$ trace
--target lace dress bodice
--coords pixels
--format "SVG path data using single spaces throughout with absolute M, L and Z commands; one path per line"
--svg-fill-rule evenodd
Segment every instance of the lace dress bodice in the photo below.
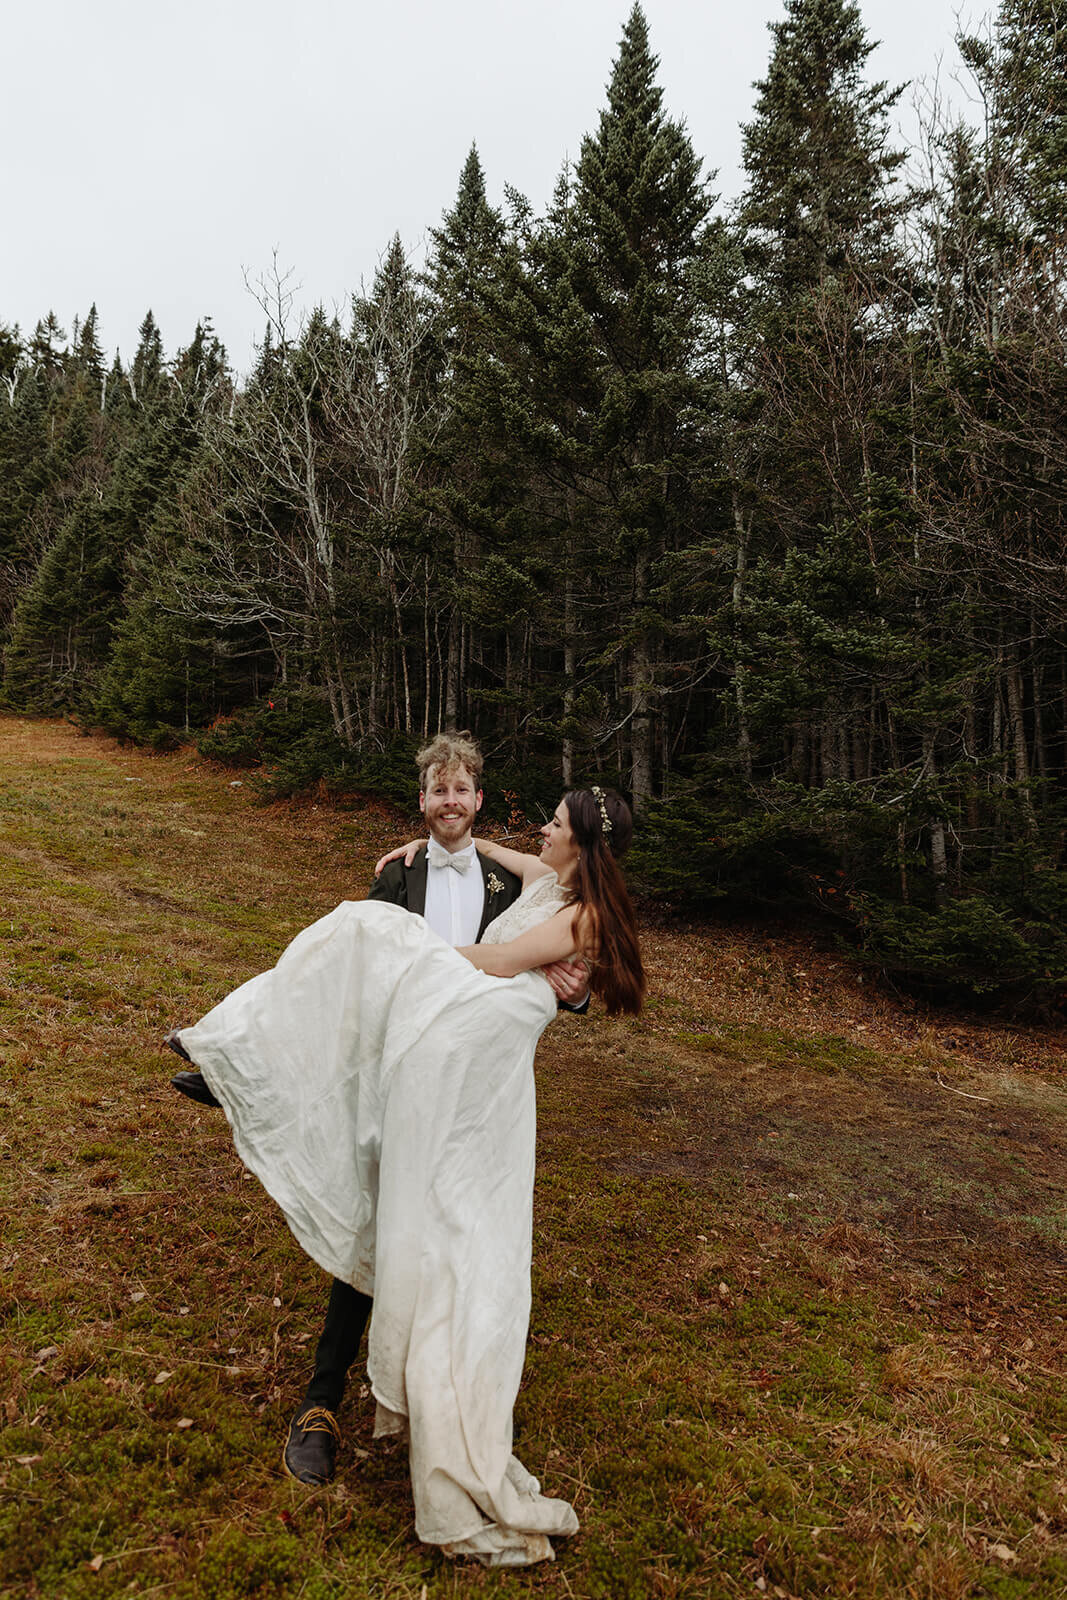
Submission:
M 495 944 L 510 941 L 555 915 L 565 904 L 564 893 L 555 873 L 551 871 L 534 879 L 516 900 L 488 925 L 482 936 L 481 944 Z

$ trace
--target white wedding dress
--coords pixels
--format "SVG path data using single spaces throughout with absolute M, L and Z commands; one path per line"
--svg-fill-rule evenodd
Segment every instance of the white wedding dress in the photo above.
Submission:
M 240 987 L 179 1038 L 226 1111 L 241 1159 L 278 1203 L 299 1243 L 325 1271 L 374 1297 L 367 1365 L 378 1407 L 376 1435 L 408 1431 L 416 1529 L 421 1540 L 493 1565 L 518 1565 L 553 1557 L 548 1535 L 572 1534 L 579 1524 L 569 1503 L 541 1496 L 539 1484 L 512 1455 L 512 1411 L 524 1363 L 529 1311 L 535 1132 L 534 1051 L 541 1032 L 556 1014 L 556 1000 L 544 976 L 532 971 L 508 980 L 483 975 L 413 914 L 382 902 L 346 902 L 296 936 L 274 968 Z M 503 942 L 552 916 L 563 902 L 557 878 L 539 876 L 487 929 L 483 942 Z

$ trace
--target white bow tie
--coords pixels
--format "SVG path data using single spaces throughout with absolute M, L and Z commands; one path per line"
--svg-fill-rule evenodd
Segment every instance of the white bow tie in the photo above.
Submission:
M 428 865 L 432 868 L 450 868 L 462 874 L 466 873 L 472 867 L 474 860 L 473 854 L 468 852 L 450 853 L 441 846 L 434 840 L 430 840 L 428 847 Z

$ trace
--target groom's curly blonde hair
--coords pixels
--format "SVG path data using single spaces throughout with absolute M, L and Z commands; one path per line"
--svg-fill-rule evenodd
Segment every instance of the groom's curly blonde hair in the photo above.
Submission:
M 419 773 L 420 790 L 426 791 L 432 773 L 439 777 L 449 775 L 460 767 L 464 767 L 473 780 L 476 788 L 480 788 L 484 759 L 481 750 L 468 730 L 458 732 L 442 732 L 417 753 L 416 760 Z

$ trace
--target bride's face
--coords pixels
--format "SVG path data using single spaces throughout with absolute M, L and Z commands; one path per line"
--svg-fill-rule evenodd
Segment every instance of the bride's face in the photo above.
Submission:
M 561 881 L 567 880 L 578 858 L 579 847 L 572 831 L 566 804 L 561 800 L 551 820 L 541 828 L 543 842 L 540 854 L 542 861 L 553 869 Z

